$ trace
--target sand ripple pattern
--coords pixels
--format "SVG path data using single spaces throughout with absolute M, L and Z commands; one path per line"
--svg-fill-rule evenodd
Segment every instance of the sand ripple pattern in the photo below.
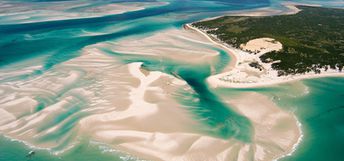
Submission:
M 122 59 L 106 53 L 102 49 L 110 44 L 95 45 L 84 48 L 80 56 L 60 64 L 41 74 L 29 78 L 0 84 L 0 133 L 12 138 L 20 140 L 38 148 L 46 148 L 56 154 L 65 151 L 77 144 L 81 138 L 88 138 L 93 141 L 104 143 L 114 149 L 149 160 L 251 160 L 272 160 L 290 152 L 293 146 L 298 140 L 300 133 L 296 120 L 293 115 L 280 109 L 265 96 L 255 93 L 249 93 L 231 98 L 221 97 L 233 110 L 248 118 L 252 123 L 253 127 L 252 142 L 243 142 L 234 138 L 222 138 L 206 133 L 207 126 L 203 124 L 201 118 L 196 116 L 193 109 L 198 107 L 187 106 L 176 100 L 179 96 L 190 101 L 197 101 L 194 97 L 181 95 L 180 91 L 191 93 L 195 92 L 186 82 L 173 76 L 157 71 L 149 71 L 142 67 L 144 62 L 123 63 Z M 155 35 L 140 42 L 141 46 L 136 49 L 134 44 L 126 43 L 133 46 L 126 53 L 140 54 L 141 49 L 150 47 L 151 51 L 162 51 L 161 56 L 178 61 L 183 61 L 174 55 L 170 55 L 171 51 L 168 47 L 180 47 L 180 53 L 190 50 L 189 58 L 200 56 L 193 47 L 204 47 L 203 58 L 192 63 L 204 63 L 217 57 L 217 52 L 208 47 L 211 43 L 199 37 L 193 37 L 195 33 L 188 35 L 185 30 L 179 34 L 185 37 L 173 37 L 177 31 L 172 31 L 172 34 Z M 36 70 L 40 66 L 28 68 L 20 72 L 9 69 L 1 70 L 0 80 Z M 151 42 L 162 37 L 167 41 L 154 46 Z M 141 54 L 150 58 L 158 57 L 154 54 L 147 55 Z M 118 43 L 117 50 L 126 51 Z M 184 45 L 190 43 L 197 43 L 200 45 Z M 173 48 L 173 52 L 179 51 Z

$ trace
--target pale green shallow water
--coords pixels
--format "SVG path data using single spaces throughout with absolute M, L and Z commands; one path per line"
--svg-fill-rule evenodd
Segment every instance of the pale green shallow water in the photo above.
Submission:
M 251 142 L 252 126 L 249 120 L 237 113 L 227 106 L 223 102 L 218 96 L 224 94 L 230 95 L 248 91 L 253 91 L 267 95 L 272 98 L 281 98 L 274 100 L 280 107 L 294 112 L 301 124 L 304 137 L 294 154 L 281 160 L 289 161 L 298 160 L 302 161 L 315 160 L 342 160 L 342 149 L 344 149 L 344 115 L 342 99 L 344 98 L 344 78 L 326 78 L 303 81 L 309 92 L 308 94 L 303 94 L 305 90 L 299 88 L 300 82 L 270 88 L 241 90 L 221 89 L 214 91 L 209 89 L 203 81 L 208 75 L 220 72 L 230 60 L 223 50 L 208 47 L 221 53 L 215 67 L 215 72 L 211 73 L 211 64 L 192 65 L 168 60 L 163 61 L 141 56 L 124 56 L 119 53 L 113 53 L 104 48 L 104 51 L 125 63 L 136 62 L 143 62 L 146 69 L 160 71 L 173 75 L 186 81 L 196 93 L 181 91 L 180 96 L 176 98 L 184 108 L 193 107 L 187 110 L 192 112 L 196 119 L 206 126 L 206 132 L 210 135 L 226 139 L 234 138 L 243 142 Z M 10 67 L 19 71 L 24 67 L 15 65 L 24 61 L 28 62 L 25 66 L 42 65 L 42 68 L 38 69 L 31 73 L 11 77 L 1 76 L 0 84 L 21 80 L 30 80 L 48 71 L 56 65 L 79 56 L 83 47 L 107 41 L 115 42 L 125 38 L 140 38 L 172 28 L 180 29 L 183 24 L 209 17 L 220 15 L 225 11 L 272 6 L 279 8 L 281 1 L 253 0 L 239 1 L 235 0 L 201 1 L 193 1 L 181 2 L 176 0 L 165 6 L 149 8 L 141 11 L 137 11 L 116 15 L 111 15 L 95 18 L 66 19 L 54 21 L 40 22 L 40 17 L 31 18 L 34 22 L 24 24 L 10 16 L 0 16 L 0 68 L 6 69 Z M 106 146 L 90 143 L 88 139 L 80 137 L 81 143 L 65 153 L 53 155 L 46 150 L 36 150 L 36 155 L 31 159 L 24 157 L 31 149 L 22 143 L 0 137 L 0 161 L 12 160 L 16 161 L 37 160 L 87 160 L 91 161 L 102 160 L 137 160 L 137 158 L 129 158 L 124 154 L 111 151 Z M 37 141 L 57 140 L 70 132 L 77 121 L 89 114 L 78 112 L 83 108 L 88 108 L 86 100 L 73 106 L 70 111 L 60 115 L 53 121 L 38 129 L 43 130 L 73 115 L 71 119 L 61 127 L 57 133 L 42 137 Z M 38 111 L 55 102 L 59 96 L 63 96 L 64 90 L 56 96 L 44 96 L 37 98 L 41 103 L 36 109 Z M 90 2 L 86 1 L 90 6 L 107 4 L 109 1 Z M 81 35 L 84 30 L 103 34 L 97 35 Z M 301 1 L 307 4 L 307 2 L 327 5 L 327 1 Z M 37 8 L 41 2 L 27 1 Z M 76 10 L 67 8 L 65 12 L 71 12 Z M 221 129 L 215 128 L 219 124 L 224 125 Z M 337 6 L 334 1 L 327 6 Z M 48 3 L 44 3 L 45 7 L 54 5 Z M 195 98 L 200 100 L 196 102 L 189 101 Z M 92 84 L 92 82 L 82 81 L 86 84 Z M 16 12 L 16 8 L 8 12 Z M 69 89 L 75 87 L 66 87 L 65 91 Z M 78 13 L 83 8 L 77 8 Z
M 290 98 L 290 96 L 282 96 L 280 101 L 278 102 L 281 106 L 293 111 L 301 122 L 304 135 L 301 143 L 298 147 L 296 152 L 291 156 L 281 160 L 283 161 L 296 160 L 304 161 L 309 160 L 341 160 L 344 158 L 341 154 L 344 147 L 344 142 L 343 138 L 344 134 L 344 104 L 343 100 L 344 96 L 344 78 L 322 78 L 324 79 L 308 80 L 303 82 L 310 87 L 310 94 L 303 97 L 297 98 Z

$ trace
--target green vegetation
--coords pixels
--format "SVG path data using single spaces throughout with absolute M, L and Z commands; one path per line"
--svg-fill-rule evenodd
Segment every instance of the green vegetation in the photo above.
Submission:
M 280 51 L 276 51 L 267 53 L 260 57 L 263 62 L 267 62 L 281 60 L 271 65 L 273 69 L 278 70 L 279 75 L 284 75 L 302 73 L 313 71 L 319 74 L 321 68 L 327 70 L 329 68 L 342 70 L 344 63 L 344 9 L 338 9 L 302 6 L 297 7 L 303 11 L 293 15 L 281 15 L 261 17 L 231 16 L 227 16 L 207 21 L 198 22 L 191 24 L 194 26 L 205 31 L 209 34 L 216 35 L 218 39 L 234 47 L 239 48 L 240 44 L 246 43 L 252 39 L 266 37 L 272 38 L 282 43 L 284 48 Z

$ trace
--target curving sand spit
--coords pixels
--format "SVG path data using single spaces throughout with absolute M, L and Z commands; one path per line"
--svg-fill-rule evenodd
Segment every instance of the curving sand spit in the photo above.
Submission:
M 269 7 L 266 7 L 250 10 L 231 11 L 226 13 L 227 15 L 234 16 L 263 16 L 280 15 L 284 15 L 295 14 L 299 12 L 301 10 L 294 6 L 299 5 L 306 5 L 311 6 L 308 4 L 296 3 L 290 2 L 286 2 L 281 4 L 284 8 L 280 9 L 282 8 L 277 9 Z

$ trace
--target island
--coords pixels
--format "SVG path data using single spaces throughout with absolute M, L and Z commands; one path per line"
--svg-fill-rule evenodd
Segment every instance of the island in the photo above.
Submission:
M 295 6 L 298 10 L 295 14 L 262 16 L 226 16 L 218 18 L 196 22 L 189 25 L 189 27 L 207 34 L 212 39 L 230 49 L 232 53 L 237 60 L 236 67 L 230 72 L 221 74 L 217 79 L 232 83 L 230 86 L 235 86 L 234 83 L 239 84 L 240 87 L 253 86 L 260 84 L 268 84 L 268 82 L 284 82 L 292 79 L 309 77 L 310 75 L 317 76 L 324 76 L 335 73 L 339 74 L 343 71 L 344 61 L 344 9 L 327 8 L 311 6 Z

